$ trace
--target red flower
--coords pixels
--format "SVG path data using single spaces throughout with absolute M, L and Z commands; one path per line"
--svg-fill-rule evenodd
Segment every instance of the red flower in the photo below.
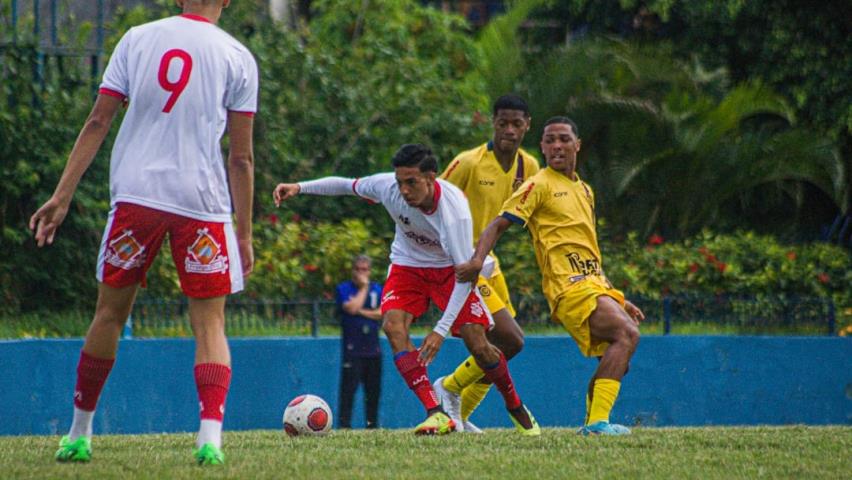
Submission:
M 698 264 L 694 262 L 689 267 L 689 271 L 692 273 L 698 272 L 699 266 Z
M 267 220 L 273 225 L 277 225 L 279 218 L 276 214 L 272 213 L 274 214 L 270 214 L 267 216 Z
M 658 234 L 654 234 L 649 237 L 648 242 L 649 245 L 654 245 L 654 246 L 663 244 L 664 242 L 664 238 Z
M 303 267 L 305 271 L 310 272 L 314 272 L 320 269 L 319 268 L 319 267 L 315 265 L 311 264 L 305 264 Z
M 702 246 L 698 248 L 698 252 L 704 255 L 708 255 L 709 254 L 709 250 L 704 246 Z
M 705 260 L 709 263 L 714 263 L 714 265 L 717 261 L 718 260 L 716 256 L 711 254 L 707 254 L 706 256 L 705 254 Z
M 301 217 L 298 213 L 294 213 L 291 217 L 291 222 L 294 223 L 298 223 L 301 221 Z
M 723 262 L 718 262 L 716 265 L 717 270 L 721 273 L 724 273 L 727 267 L 727 265 Z
M 796 260 L 797 256 L 796 252 L 794 251 L 788 251 L 786 255 L 787 258 L 792 261 Z
M 477 126 L 488 122 L 489 121 L 481 112 L 477 111 L 476 110 L 473 114 L 472 119 L 472 126 L 476 127 Z
M 827 284 L 830 280 L 830 279 L 829 275 L 824 272 L 820 272 L 817 276 L 818 281 L 823 284 Z
M 272 264 L 270 263 L 266 263 L 264 266 L 267 271 L 272 272 L 274 268 Z

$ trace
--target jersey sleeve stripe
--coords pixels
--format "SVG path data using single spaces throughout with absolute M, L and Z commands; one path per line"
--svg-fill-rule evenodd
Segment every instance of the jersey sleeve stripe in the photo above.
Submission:
M 522 219 L 508 212 L 503 212 L 500 216 L 512 222 L 522 226 L 526 224 L 526 222 Z
M 100 87 L 98 93 L 100 94 L 110 96 L 124 100 L 126 97 L 126 95 L 118 91 L 104 87 Z
M 233 110 L 229 110 L 229 112 L 230 112 L 243 115 L 250 117 L 254 117 L 255 116 L 255 112 L 247 111 L 241 111 Z
M 373 200 L 367 197 L 361 195 L 357 192 L 356 187 L 358 183 L 360 180 L 360 178 L 356 178 L 353 182 L 352 185 L 352 189 L 354 194 L 368 203 L 372 205 L 378 203 Z

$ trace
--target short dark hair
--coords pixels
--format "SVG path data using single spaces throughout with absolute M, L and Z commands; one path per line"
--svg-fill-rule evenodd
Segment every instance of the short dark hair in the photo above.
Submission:
M 399 148 L 392 158 L 392 165 L 394 168 L 401 167 L 411 167 L 418 166 L 421 172 L 433 172 L 437 173 L 438 169 L 438 161 L 430 148 L 422 144 L 405 144 Z
M 493 107 L 492 115 L 496 117 L 499 110 L 516 110 L 524 112 L 525 116 L 530 116 L 530 112 L 528 104 L 521 96 L 514 94 L 507 94 L 500 97 L 494 102 Z
M 565 116 L 555 116 L 550 118 L 545 122 L 544 127 L 554 124 L 565 124 L 569 125 L 572 129 L 574 134 L 579 138 L 579 131 L 577 126 L 575 122 L 569 118 Z

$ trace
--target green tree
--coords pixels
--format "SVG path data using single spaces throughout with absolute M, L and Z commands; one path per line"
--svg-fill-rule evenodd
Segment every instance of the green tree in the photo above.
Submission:
M 584 145 L 580 160 L 580 172 L 598 191 L 598 210 L 623 232 L 661 230 L 683 236 L 706 227 L 729 229 L 748 227 L 787 233 L 800 227 L 805 215 L 793 215 L 792 223 L 788 211 L 805 212 L 802 191 L 814 188 L 838 210 L 848 198 L 847 172 L 829 140 L 796 127 L 794 111 L 782 97 L 759 83 L 732 84 L 723 70 L 707 72 L 698 62 L 689 63 L 673 60 L 672 48 L 666 45 L 588 38 L 534 55 L 522 55 L 525 47 L 516 35 L 498 35 L 493 32 L 516 31 L 520 16 L 541 2 L 526 1 L 489 25 L 478 40 L 484 58 L 507 59 L 508 70 L 485 69 L 480 72 L 486 85 L 502 88 L 510 85 L 530 99 L 533 112 L 533 132 L 540 132 L 543 121 L 550 116 L 567 114 L 579 122 Z M 766 222 L 766 215 L 757 215 L 768 209 L 777 217 L 775 222 Z M 531 144 L 540 137 L 535 133 L 526 137 Z M 755 224 L 743 223 L 750 214 Z M 520 66 L 513 59 L 522 59 Z

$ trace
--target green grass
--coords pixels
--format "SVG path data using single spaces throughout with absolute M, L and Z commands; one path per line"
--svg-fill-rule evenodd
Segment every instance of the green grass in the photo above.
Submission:
M 852 470 L 852 427 L 789 427 L 705 428 L 638 428 L 628 437 L 579 437 L 570 429 L 545 428 L 541 438 L 523 438 L 506 429 L 487 430 L 482 436 L 458 434 L 442 437 L 416 437 L 406 430 L 336 431 L 325 437 L 288 438 L 280 431 L 225 432 L 226 465 L 221 468 L 204 468 L 203 475 L 212 478 L 375 478 L 470 479 L 493 478 L 527 479 L 572 478 L 845 478 Z M 136 478 L 200 478 L 202 471 L 191 459 L 194 434 L 130 435 L 95 437 L 92 463 L 77 465 L 56 464 L 53 459 L 58 436 L 0 437 L 0 478 L 89 478 L 126 480 Z

